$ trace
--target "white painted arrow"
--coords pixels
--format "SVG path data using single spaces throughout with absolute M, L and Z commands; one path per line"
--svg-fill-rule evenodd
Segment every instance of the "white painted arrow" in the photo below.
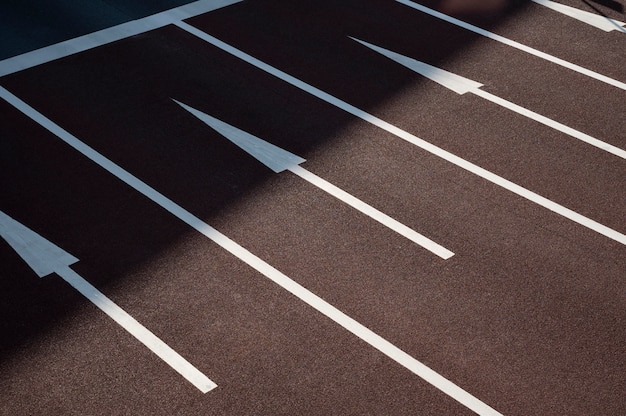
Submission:
M 609 77 L 547 53 L 520 43 L 463 21 L 409 0 L 394 0 L 397 2 L 432 16 L 465 29 L 490 39 L 501 43 L 537 57 L 569 69 L 626 91 L 626 83 Z M 180 22 L 175 24 L 180 26 Z
M 452 257 L 454 253 L 387 215 L 381 212 L 350 194 L 314 174 L 298 165 L 306 160 L 266 141 L 206 114 L 181 102 L 174 100 L 178 104 L 271 169 L 277 173 L 288 170 L 361 212 L 365 214 L 403 236 L 444 259 Z
M 534 112 L 518 105 L 489 93 L 481 89 L 482 84 L 414 59 L 383 48 L 352 37 L 350 38 L 373 50 L 402 65 L 422 75 L 459 94 L 472 93 L 494 103 L 582 141 L 626 160 L 626 150 L 617 147 Z
M 43 277 L 53 273 L 57 274 L 152 351 L 201 391 L 205 393 L 216 387 L 215 383 L 208 378 L 176 352 L 74 271 L 68 267 L 78 261 L 78 259 L 0 211 L 0 234 L 26 263 L 32 268 L 39 277 Z
M 585 11 L 550 0 L 531 0 L 534 2 L 575 19 L 593 26 L 607 32 L 615 30 L 626 33 L 626 23 Z

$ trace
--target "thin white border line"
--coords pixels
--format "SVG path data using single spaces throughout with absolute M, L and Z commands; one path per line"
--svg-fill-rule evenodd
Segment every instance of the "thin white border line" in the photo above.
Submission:
M 142 18 L 117 25 L 52 45 L 11 57 L 0 61 L 0 77 L 8 75 L 84 51 L 156 29 L 186 19 L 243 1 L 244 0 L 200 0 L 185 5 Z

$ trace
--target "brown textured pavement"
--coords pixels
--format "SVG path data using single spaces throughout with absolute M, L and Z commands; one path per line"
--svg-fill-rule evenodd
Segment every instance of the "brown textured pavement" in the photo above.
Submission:
M 0 78 L 1 85 L 77 137 L 282 272 L 504 415 L 618 415 L 626 412 L 624 342 L 626 247 L 480 178 L 300 90 L 170 25 L 156 30 Z M 273 283 L 75 151 L 2 100 L 0 131 L 2 210 L 80 259 L 73 268 L 217 383 L 219 387 L 204 396 L 55 275 L 38 279 L 7 244 L 0 243 L 1 284 L 0 414 L 153 415 L 464 415 L 473 413 Z M 481 37 L 394 2 L 249 0 L 191 19 L 186 22 L 296 77 L 421 138 L 622 233 L 626 232 L 626 161 L 469 94 L 458 96 L 348 39 L 353 36 L 482 82 L 485 90 L 622 148 L 626 148 L 625 92 Z M 626 34 L 600 31 L 530 3 L 497 17 L 475 20 L 501 34 L 625 82 Z M 445 261 L 362 215 L 287 171 L 276 175 L 175 104 L 172 97 L 308 159 L 302 166 L 456 252 Z M 625 16 L 605 6 L 602 10 L 620 20 Z

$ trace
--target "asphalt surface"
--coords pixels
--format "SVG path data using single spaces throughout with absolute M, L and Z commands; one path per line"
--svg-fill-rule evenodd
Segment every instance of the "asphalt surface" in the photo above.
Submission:
M 29 114 L 0 99 L 0 210 L 78 258 L 74 270 L 219 385 L 204 395 L 55 273 L 40 279 L 10 246 L 0 239 L 0 415 L 470 415 L 476 413 L 304 302 L 228 251 L 89 159 L 35 121 L 33 110 L 316 295 L 502 415 L 626 415 L 626 246 L 452 163 L 212 45 L 174 24 L 169 25 L 4 75 L 0 86 L 33 108 Z M 446 22 L 395 1 L 320 1 L 246 0 L 184 20 L 192 26 L 299 80 L 427 142 L 613 230 L 622 237 L 626 230 L 626 160 L 469 93 L 460 95 L 353 41 L 354 37 L 484 84 L 481 89 L 622 149 L 626 149 L 626 91 Z M 518 3 L 499 12 L 459 15 L 464 21 L 626 83 L 626 33 L 604 31 L 534 3 Z M 95 2 L 89 8 L 57 0 L 44 7 L 16 1 L 3 6 L 0 72 L 8 58 L 182 5 L 187 2 Z M 175 99 L 306 159 L 303 167 L 456 253 L 445 261 L 289 172 L 275 173 L 178 105 Z M 624 1 L 558 0 L 564 4 L 625 22 Z M 420 2 L 435 9 L 439 2 Z

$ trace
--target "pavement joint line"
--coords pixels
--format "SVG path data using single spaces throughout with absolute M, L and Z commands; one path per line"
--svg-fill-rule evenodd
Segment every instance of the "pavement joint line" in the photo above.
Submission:
M 394 0 L 409 7 L 463 28 L 488 38 L 499 42 L 561 66 L 592 78 L 605 83 L 626 91 L 626 83 L 620 81 L 549 54 L 481 28 L 445 14 L 408 0 Z
M 244 0 L 201 0 L 145 17 L 127 22 L 91 33 L 5 59 L 0 62 L 0 77 L 8 75 L 94 48 L 169 25 L 177 21 L 190 18 L 243 1 Z
M 324 300 L 228 237 L 206 223 L 98 152 L 58 125 L 0 85 L 0 97 L 26 116 L 95 163 L 209 239 L 308 305 L 433 386 L 476 413 L 481 416 L 503 416 L 502 414 L 430 368 Z
M 501 187 L 583 226 L 620 243 L 626 246 L 626 235 L 593 220 L 538 194 L 468 161 L 387 122 L 286 73 L 196 28 L 182 21 L 173 23 L 183 30 L 232 55 L 284 81 L 293 86 L 384 130 L 420 148 L 445 160 L 492 183 Z

